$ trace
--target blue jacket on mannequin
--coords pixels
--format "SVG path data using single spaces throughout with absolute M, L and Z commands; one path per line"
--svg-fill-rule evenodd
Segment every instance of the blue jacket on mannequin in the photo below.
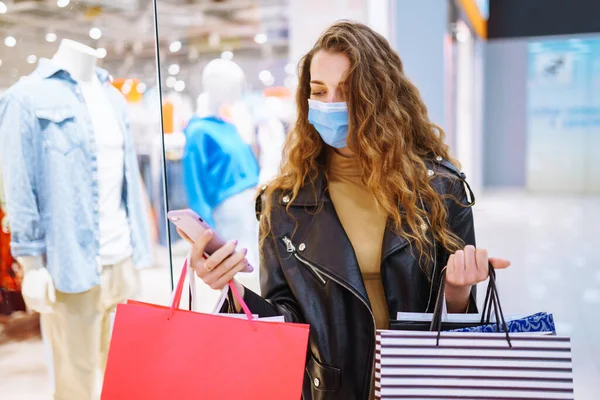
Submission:
M 186 138 L 186 143 L 183 161 L 184 175 L 184 181 L 190 208 L 200 215 L 208 223 L 214 227 L 213 210 L 228 198 L 258 185 L 259 177 L 259 165 L 250 145 L 243 141 L 234 125 L 217 117 L 206 117 L 202 118 L 194 116 L 189 122 L 184 131 Z

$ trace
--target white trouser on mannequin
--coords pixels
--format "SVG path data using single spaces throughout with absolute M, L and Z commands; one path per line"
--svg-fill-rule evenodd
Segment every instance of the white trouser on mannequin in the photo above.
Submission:
M 215 229 L 225 240 L 239 240 L 238 249 L 248 248 L 247 258 L 255 270 L 251 273 L 240 273 L 235 277 L 239 282 L 253 291 L 260 294 L 259 273 L 259 252 L 258 248 L 259 234 L 259 225 L 254 210 L 255 200 L 257 193 L 256 188 L 251 188 L 231 197 L 226 200 L 213 210 L 213 217 L 215 224 Z
M 44 350 L 46 361 L 48 368 L 48 376 L 50 381 L 50 385 L 51 393 L 55 393 L 55 382 L 54 367 L 52 351 L 51 345 L 48 336 L 44 333 L 44 325 L 41 323 L 40 325 L 43 344 L 44 344 Z
M 44 335 L 52 350 L 53 371 L 55 379 L 54 386 L 54 400 L 91 400 L 97 397 L 97 372 L 105 369 L 109 346 L 111 313 L 115 310 L 116 305 L 136 296 L 139 289 L 139 278 L 131 257 L 124 261 L 113 265 L 104 266 L 101 277 L 101 284 L 85 292 L 72 294 L 56 291 L 56 302 L 51 313 L 42 314 L 41 319 Z

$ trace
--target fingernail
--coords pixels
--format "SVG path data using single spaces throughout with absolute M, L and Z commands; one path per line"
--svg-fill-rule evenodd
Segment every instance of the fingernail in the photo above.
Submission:
M 205 230 L 205 234 L 208 238 L 208 236 L 212 236 L 213 232 L 212 230 L 207 230 L 206 232 Z
M 247 249 L 243 249 L 243 253 L 246 254 L 248 253 L 248 249 L 246 248 Z
M 231 242 L 235 245 L 233 246 L 236 246 L 238 245 L 238 240 L 235 240 Z

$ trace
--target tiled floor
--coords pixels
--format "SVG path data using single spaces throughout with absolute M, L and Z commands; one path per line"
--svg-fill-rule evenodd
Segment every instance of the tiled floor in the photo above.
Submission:
M 559 333 L 572 336 L 576 392 L 576 400 L 596 400 L 600 391 L 600 197 L 548 197 L 527 195 L 519 191 L 511 192 L 503 191 L 479 196 L 475 214 L 478 233 L 478 246 L 487 248 L 491 254 L 509 258 L 513 264 L 510 269 L 499 273 L 500 296 L 506 313 L 521 313 L 547 310 L 554 313 Z M 39 340 L 0 346 L 0 378 L 1 386 L 0 399 L 49 400 L 51 392 L 45 360 L 45 348 Z M 142 276 L 144 291 L 141 298 L 145 301 L 167 304 L 170 296 L 170 280 L 168 267 L 145 270 Z M 199 288 L 202 309 L 208 310 L 214 303 L 216 295 L 205 288 Z M 181 266 L 185 247 L 181 246 L 175 252 L 175 266 Z M 166 253 L 159 253 L 157 259 L 166 261 Z

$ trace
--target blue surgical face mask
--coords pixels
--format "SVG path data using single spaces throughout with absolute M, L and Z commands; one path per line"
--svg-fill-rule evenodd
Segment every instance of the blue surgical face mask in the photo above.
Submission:
M 332 147 L 339 149 L 346 147 L 347 143 L 349 117 L 348 116 L 347 104 L 343 102 L 328 103 L 309 99 L 308 101 L 309 107 L 308 120 L 316 129 L 325 143 Z

